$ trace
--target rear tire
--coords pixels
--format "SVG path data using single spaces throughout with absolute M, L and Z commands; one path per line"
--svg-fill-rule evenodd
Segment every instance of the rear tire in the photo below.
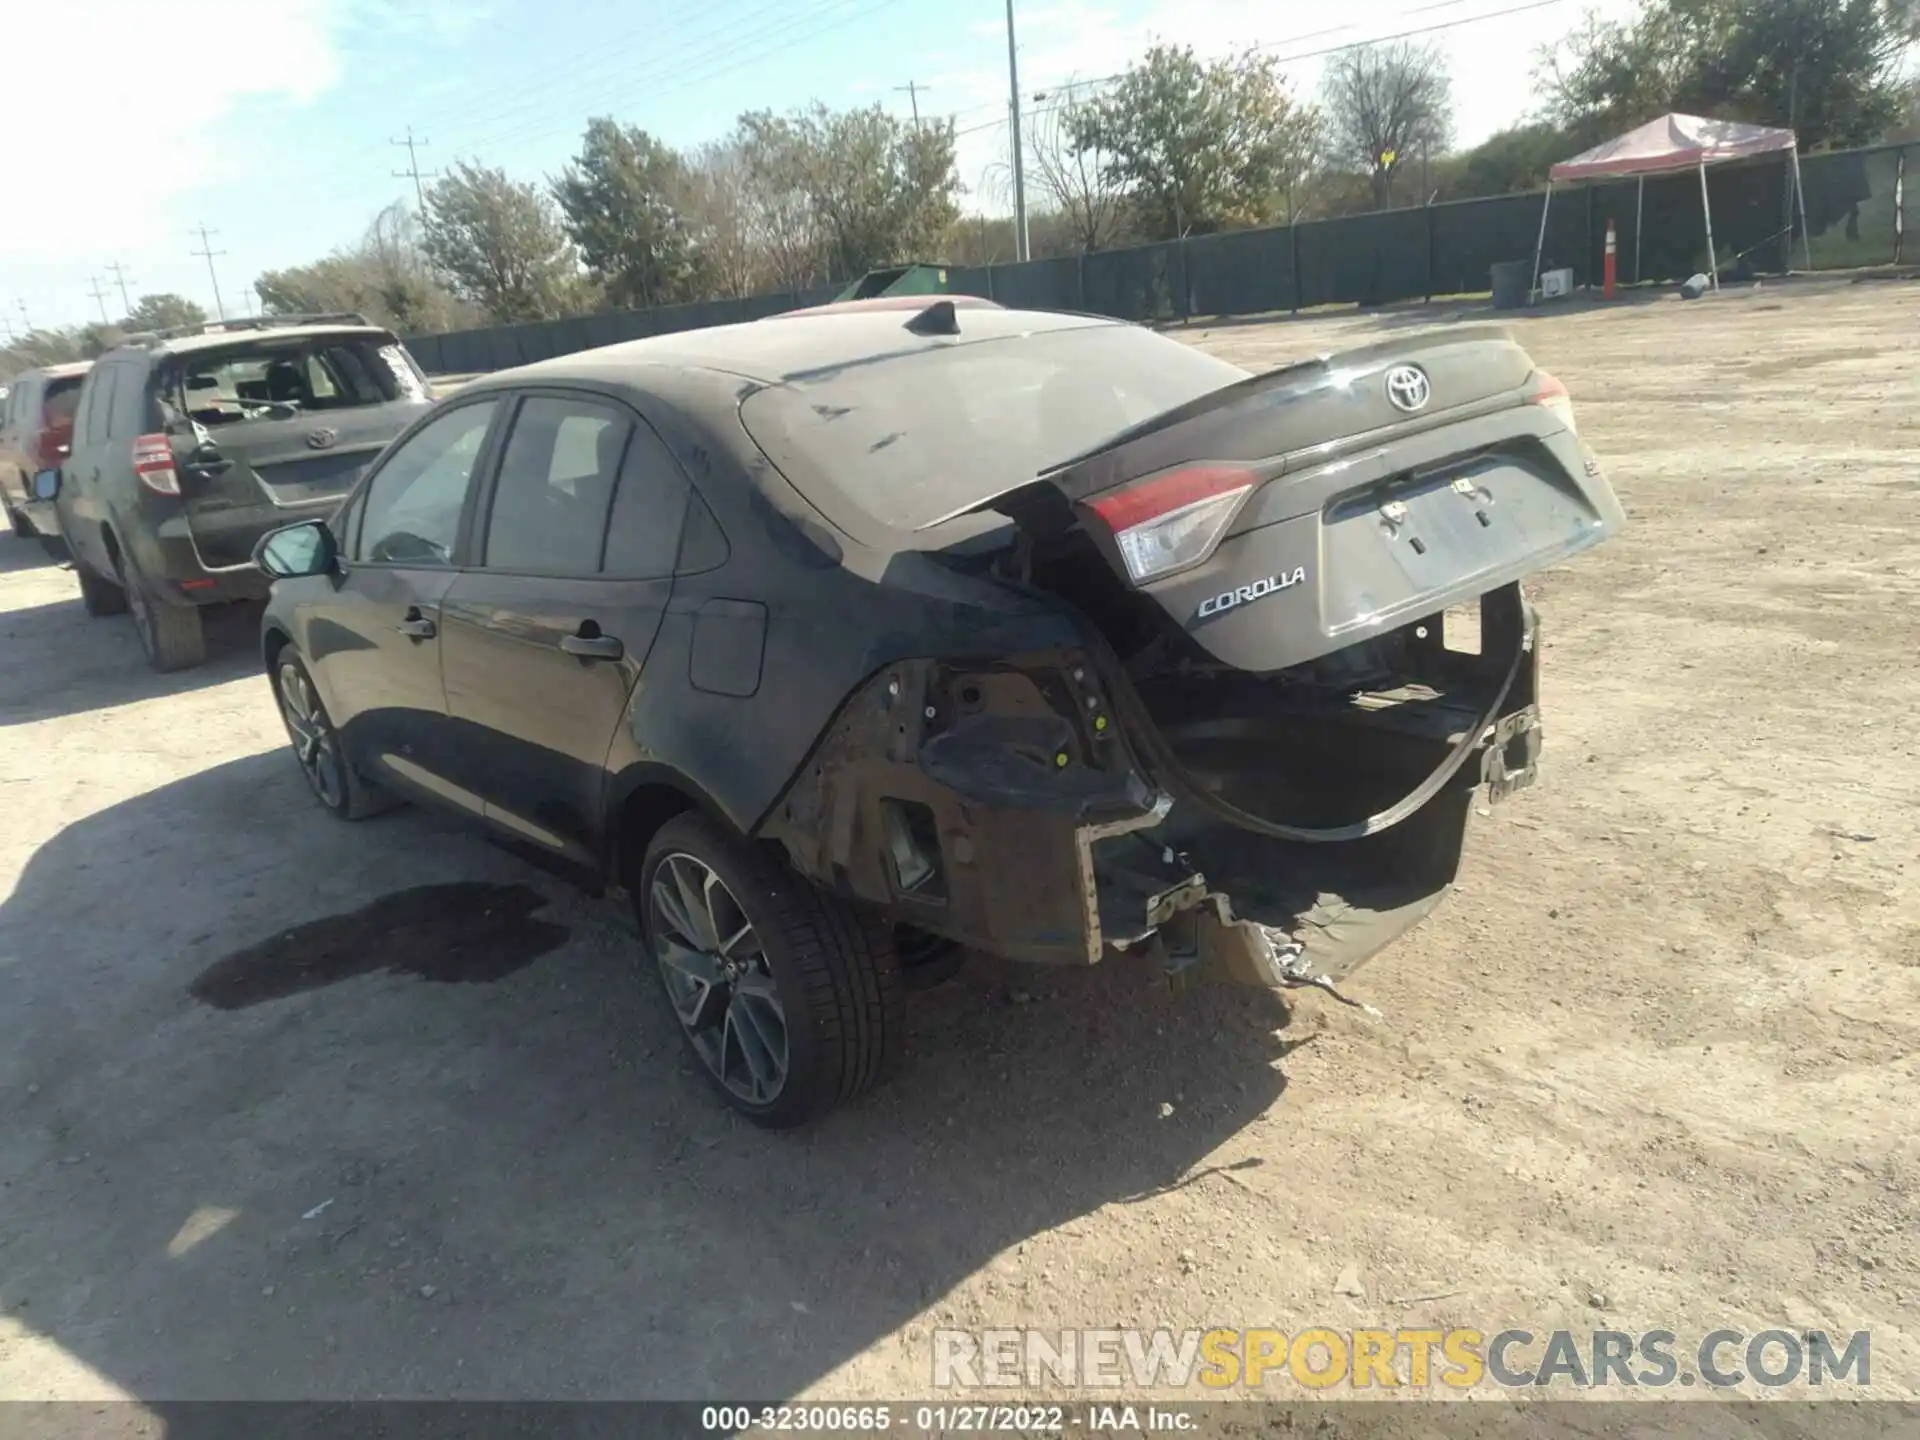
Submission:
M 662 826 L 649 845 L 634 896 L 647 951 L 685 1041 L 706 1076 L 733 1109 L 763 1128 L 787 1128 L 807 1123 L 868 1090 L 891 1070 L 904 1032 L 902 986 L 890 926 L 877 916 L 820 891 L 769 854 L 697 812 L 682 814 Z
M 75 553 L 74 567 L 79 582 L 84 609 L 89 616 L 97 618 L 118 615 L 126 612 L 128 608 L 127 597 L 122 587 L 93 570 Z
M 207 655 L 204 626 L 198 607 L 172 605 L 156 597 L 148 587 L 131 555 L 123 553 L 120 559 L 123 589 L 141 643 L 151 668 L 165 674 L 203 664 Z

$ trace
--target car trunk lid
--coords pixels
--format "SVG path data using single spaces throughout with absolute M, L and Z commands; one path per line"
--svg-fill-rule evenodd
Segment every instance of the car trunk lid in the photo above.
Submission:
M 1525 350 L 1498 329 L 1473 327 L 1430 338 L 1390 341 L 1259 376 L 1194 400 L 1046 473 L 1041 484 L 989 503 L 1032 529 L 1078 525 L 1130 589 L 1155 601 L 1214 659 L 1263 673 L 1291 667 L 1481 594 L 1596 543 L 1621 521 L 1619 507 L 1595 463 L 1556 411 L 1534 401 L 1547 391 Z

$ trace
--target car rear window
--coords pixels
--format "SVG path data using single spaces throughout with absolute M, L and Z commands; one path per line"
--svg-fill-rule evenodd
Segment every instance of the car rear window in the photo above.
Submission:
M 798 377 L 753 393 L 742 405 L 742 420 L 754 440 L 795 486 L 838 527 L 857 538 L 876 538 L 875 525 L 894 531 L 920 529 L 1032 480 L 1038 475 L 1171 408 L 1246 378 L 1246 371 L 1138 326 L 1092 323 L 920 350 Z
M 428 398 L 425 383 L 403 347 L 391 338 L 370 334 L 275 339 L 185 356 L 180 364 L 176 386 L 168 397 L 172 406 L 209 428 L 266 420 L 284 420 L 300 415 Z
M 70 427 L 77 407 L 85 375 L 53 378 L 47 382 L 43 408 L 43 424 L 49 427 Z

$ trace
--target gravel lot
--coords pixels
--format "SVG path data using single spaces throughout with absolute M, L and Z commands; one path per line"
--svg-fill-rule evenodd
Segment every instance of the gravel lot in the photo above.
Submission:
M 225 616 L 206 669 L 158 678 L 141 665 L 129 622 L 86 620 L 71 573 L 0 537 L 0 1398 L 925 1396 L 935 1325 L 1400 1326 L 1872 1330 L 1876 1389 L 1920 1395 L 1920 402 L 1920 287 L 1818 282 L 1519 321 L 1534 356 L 1565 379 L 1632 517 L 1623 536 L 1533 585 L 1545 617 L 1547 746 L 1541 784 L 1476 823 L 1458 896 L 1354 979 L 1378 1021 L 1315 992 L 1288 999 L 1212 986 L 1175 997 L 1140 964 L 1019 975 L 988 961 L 914 1002 L 910 1061 L 893 1085 L 806 1135 L 773 1137 L 732 1122 L 691 1069 L 618 912 L 415 810 L 349 828 L 316 809 L 283 745 L 245 613 Z M 1417 311 L 1184 331 L 1192 343 L 1259 366 L 1441 316 Z M 482 888 L 422 895 L 355 919 L 380 896 L 462 881 Z

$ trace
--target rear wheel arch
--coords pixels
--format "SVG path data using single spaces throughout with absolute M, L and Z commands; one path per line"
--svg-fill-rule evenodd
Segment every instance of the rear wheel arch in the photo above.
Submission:
M 709 796 L 676 772 L 649 766 L 640 775 L 615 779 L 615 792 L 608 810 L 606 875 L 611 882 L 630 888 L 637 883 L 649 844 L 662 827 L 685 812 L 702 813 L 731 832 L 739 833 Z

